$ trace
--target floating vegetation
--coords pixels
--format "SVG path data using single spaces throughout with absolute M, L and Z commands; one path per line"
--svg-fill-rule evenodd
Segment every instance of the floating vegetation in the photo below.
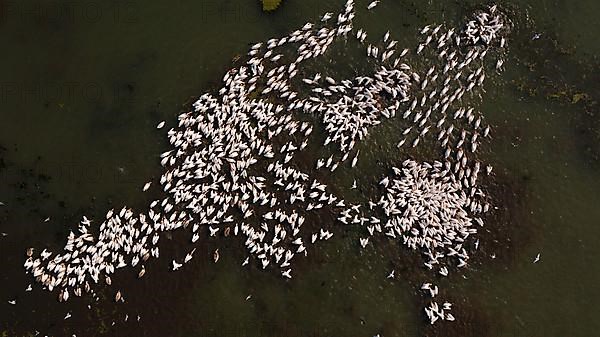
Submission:
M 278 8 L 282 2 L 284 0 L 261 0 L 262 2 L 262 6 L 264 11 L 272 11 Z

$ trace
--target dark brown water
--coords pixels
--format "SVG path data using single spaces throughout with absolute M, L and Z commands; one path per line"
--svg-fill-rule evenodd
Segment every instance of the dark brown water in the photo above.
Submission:
M 26 247 L 58 249 L 83 214 L 97 219 L 114 206 L 144 207 L 152 197 L 140 191 L 142 184 L 161 173 L 157 157 L 166 147 L 164 133 L 153 128 L 160 119 L 172 123 L 193 97 L 215 88 L 234 57 L 246 52 L 249 44 L 285 34 L 327 11 L 338 11 L 343 1 L 287 0 L 278 11 L 266 16 L 256 1 L 203 1 L 119 2 L 0 1 L 0 159 L 0 227 L 0 263 L 0 336 L 29 336 L 37 331 L 50 336 L 334 336 L 524 336 L 594 336 L 600 325 L 593 315 L 598 312 L 600 269 L 595 262 L 600 256 L 596 241 L 600 234 L 600 185 L 599 46 L 597 42 L 599 2 L 587 0 L 560 2 L 555 0 L 506 3 L 516 28 L 511 32 L 506 72 L 487 81 L 481 109 L 493 127 L 493 141 L 480 156 L 494 165 L 496 174 L 487 186 L 497 208 L 481 236 L 482 248 L 467 271 L 439 281 L 444 297 L 452 300 L 457 321 L 429 327 L 422 316 L 423 299 L 414 286 L 427 279 L 414 254 L 387 242 L 360 251 L 353 228 L 300 260 L 293 279 L 285 282 L 279 275 L 239 266 L 244 257 L 238 242 L 206 240 L 195 260 L 179 273 L 169 273 L 170 257 L 187 250 L 182 232 L 161 241 L 161 259 L 149 263 L 147 276 L 138 281 L 132 271 L 118 273 L 114 281 L 127 296 L 124 305 L 110 301 L 115 289 L 101 290 L 99 302 L 89 297 L 58 304 L 56 295 L 35 287 L 31 293 L 23 290 L 34 280 L 23 272 Z M 390 29 L 401 45 L 414 46 L 417 28 L 434 21 L 457 25 L 481 2 L 470 1 L 459 4 L 442 1 L 419 2 L 383 1 L 372 15 L 363 15 L 365 3 L 359 1 L 357 23 L 368 28 L 372 36 Z M 383 169 L 373 164 L 376 159 L 394 160 L 392 131 L 384 128 L 366 141 L 363 162 L 357 167 L 365 188 Z M 330 183 L 348 185 L 351 177 L 340 171 Z M 222 260 L 213 265 L 210 254 L 219 246 Z M 400 274 L 393 282 L 384 278 L 391 268 Z M 531 264 L 538 251 L 542 262 Z M 17 298 L 16 307 L 6 301 Z M 64 321 L 67 311 L 74 316 Z

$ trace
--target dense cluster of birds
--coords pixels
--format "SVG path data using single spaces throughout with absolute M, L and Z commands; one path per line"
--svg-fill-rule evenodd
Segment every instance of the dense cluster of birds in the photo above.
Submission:
M 355 0 L 348 0 L 340 14 L 325 13 L 317 23 L 308 23 L 288 35 L 251 46 L 246 63 L 227 72 L 218 95 L 204 93 L 167 133 L 172 149 L 159 156 L 164 172 L 158 181 L 165 197 L 151 202 L 148 210 L 139 213 L 126 207 L 107 212 L 105 219 L 97 220 L 99 233 L 94 235 L 90 219 L 84 217 L 76 233 L 71 232 L 62 253 L 28 249 L 25 267 L 48 291 L 58 290 L 60 302 L 92 290 L 96 283 L 112 284 L 111 275 L 123 267 L 137 268 L 139 278 L 145 276 L 147 259 L 160 257 L 158 243 L 162 233 L 184 228 L 190 231 L 193 245 L 204 235 L 211 237 L 238 237 L 244 242 L 248 255 L 242 265 L 255 261 L 260 268 L 278 270 L 284 278 L 292 278 L 293 259 L 309 254 L 310 246 L 331 239 L 339 225 L 359 225 L 366 229 L 359 246 L 368 246 L 370 236 L 381 234 L 395 239 L 426 256 L 425 266 L 445 276 L 452 267 L 448 261 L 453 256 L 458 267 L 465 267 L 469 257 L 468 238 L 475 235 L 489 206 L 477 182 L 482 164 L 474 158 L 479 144 L 491 132 L 480 112 L 464 103 L 463 95 L 476 96 L 485 79 L 486 55 L 493 54 L 497 59 L 493 68 L 501 69 L 508 24 L 503 14 L 493 6 L 476 12 L 462 29 L 431 25 L 420 29 L 421 42 L 416 49 L 398 49 L 389 32 L 377 41 L 368 42 L 366 30 L 354 26 Z M 431 163 L 406 160 L 380 181 L 381 197 L 367 205 L 351 204 L 330 190 L 323 178 L 340 167 L 352 168 L 357 164 L 360 153 L 357 145 L 378 125 L 387 118 L 402 126 L 398 148 L 440 145 L 440 160 Z M 338 79 L 330 73 L 312 71 L 307 61 L 323 57 L 335 41 L 359 44 L 365 51 L 373 72 Z M 317 128 L 325 134 L 324 148 L 331 149 L 329 156 L 310 163 L 298 154 L 314 143 L 312 133 Z M 448 303 L 439 306 L 434 302 L 425 310 L 432 323 L 439 319 L 454 320 Z M 171 270 L 179 270 L 194 257 L 195 247 L 182 258 L 170 261 Z M 336 214 L 331 224 L 317 220 L 328 218 L 326 214 Z M 117 290 L 114 301 L 124 301 L 123 294 Z M 220 256 L 217 248 L 212 257 L 216 263 Z M 152 181 L 142 187 L 145 192 L 152 188 Z M 368 10 L 375 8 L 379 1 L 368 4 Z

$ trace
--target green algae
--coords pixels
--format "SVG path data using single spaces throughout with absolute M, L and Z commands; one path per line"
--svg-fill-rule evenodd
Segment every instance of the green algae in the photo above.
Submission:
M 262 1 L 263 11 L 272 11 L 278 8 L 280 5 L 282 1 L 283 0 L 260 0 Z

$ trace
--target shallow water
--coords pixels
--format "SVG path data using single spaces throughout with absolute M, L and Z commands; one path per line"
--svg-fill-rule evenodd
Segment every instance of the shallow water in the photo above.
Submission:
M 452 299 L 457 320 L 429 327 L 422 316 L 423 297 L 414 286 L 428 279 L 412 253 L 385 241 L 360 251 L 357 242 L 358 233 L 351 228 L 299 261 L 294 279 L 285 282 L 278 274 L 239 266 L 244 257 L 238 242 L 206 240 L 196 258 L 179 273 L 169 273 L 170 257 L 189 248 L 182 232 L 161 241 L 161 259 L 147 264 L 148 274 L 140 281 L 128 270 L 113 277 L 127 298 L 124 305 L 111 301 L 115 289 L 100 290 L 98 303 L 89 297 L 58 304 L 56 295 L 35 287 L 31 294 L 23 291 L 33 280 L 22 268 L 27 246 L 61 248 L 65 238 L 83 214 L 98 219 L 111 207 L 144 207 L 153 196 L 141 193 L 142 184 L 161 173 L 157 157 L 167 146 L 164 132 L 154 128 L 163 119 L 173 126 L 176 117 L 198 94 L 215 89 L 236 55 L 244 55 L 250 43 L 285 34 L 327 11 L 338 11 L 344 1 L 288 0 L 274 14 L 263 14 L 257 1 L 199 1 L 191 2 L 77 2 L 35 1 L 24 3 L 0 1 L 0 40 L 3 46 L 0 67 L 0 200 L 7 204 L 0 209 L 0 254 L 4 270 L 0 275 L 0 331 L 7 336 L 27 336 L 36 330 L 52 336 L 259 336 L 443 336 L 594 336 L 600 324 L 592 315 L 598 311 L 600 270 L 595 263 L 600 256 L 595 240 L 600 234 L 600 175 L 600 120 L 598 116 L 599 70 L 597 35 L 600 25 L 594 16 L 600 5 L 593 1 L 505 3 L 516 26 L 510 37 L 506 71 L 486 81 L 481 109 L 493 128 L 493 140 L 479 155 L 494 166 L 495 175 L 488 187 L 497 207 L 481 236 L 482 246 L 468 270 L 438 281 L 445 297 Z M 417 28 L 432 22 L 456 25 L 482 3 L 471 1 L 460 4 L 437 1 L 422 4 L 385 0 L 368 16 L 360 2 L 356 25 L 367 27 L 372 37 L 390 30 L 401 46 L 414 47 Z M 374 160 L 399 161 L 393 127 L 377 130 L 361 146 L 365 151 L 356 173 L 340 171 L 331 179 L 334 185 L 347 186 L 355 173 L 364 192 L 385 171 Z M 220 247 L 221 260 L 215 265 L 210 258 L 215 247 Z M 393 282 L 384 278 L 391 268 L 400 274 Z M 536 253 L 541 252 L 541 263 L 531 264 Z M 16 307 L 6 303 L 16 297 Z M 346 195 L 361 200 L 365 195 Z M 62 320 L 67 311 L 74 317 Z

